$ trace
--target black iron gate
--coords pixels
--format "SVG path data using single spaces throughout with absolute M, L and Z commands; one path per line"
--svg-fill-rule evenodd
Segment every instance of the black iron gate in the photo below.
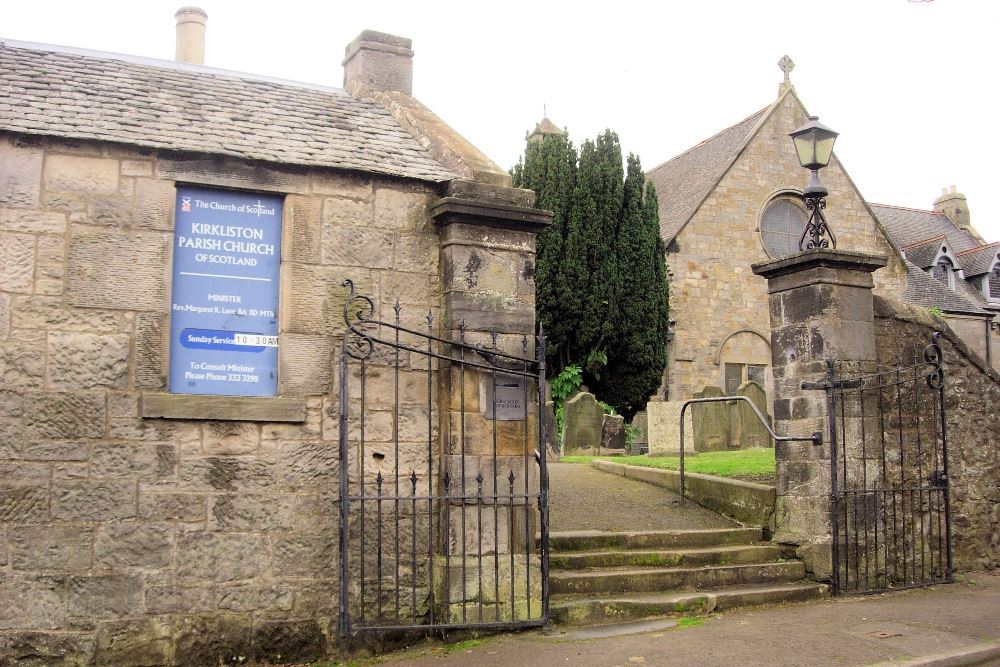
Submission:
M 356 294 L 351 280 L 343 281 L 350 292 L 344 311 L 346 326 L 339 365 L 340 445 L 340 633 L 422 631 L 477 627 L 510 629 L 545 625 L 548 617 L 547 541 L 548 537 L 547 476 L 539 407 L 544 390 L 544 342 L 541 336 L 472 332 L 459 325 L 453 341 L 436 335 L 431 311 L 410 325 L 397 301 L 390 321 L 379 320 L 372 298 Z
M 831 520 L 834 593 L 873 592 L 952 581 L 952 561 L 943 359 L 937 333 L 921 353 L 914 349 L 911 363 L 898 362 L 893 368 L 848 377 L 843 366 L 829 363 L 827 389 L 830 419 L 831 461 Z

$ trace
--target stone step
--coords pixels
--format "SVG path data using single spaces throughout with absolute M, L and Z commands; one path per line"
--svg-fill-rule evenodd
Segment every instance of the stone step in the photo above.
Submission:
M 579 594 L 666 591 L 688 589 L 707 589 L 742 585 L 798 581 L 806 575 L 804 565 L 798 561 L 719 566 L 666 568 L 616 568 L 578 571 L 553 571 L 550 575 L 550 590 L 552 594 L 575 593 Z
M 671 550 L 608 550 L 592 552 L 574 552 L 554 553 L 550 554 L 550 569 L 555 570 L 580 570 L 590 568 L 601 568 L 631 566 L 640 567 L 666 567 L 760 563 L 776 560 L 780 557 L 781 549 L 775 545 L 733 545 Z
M 590 551 L 598 549 L 637 549 L 705 547 L 718 545 L 751 544 L 763 539 L 762 530 L 758 528 L 725 528 L 719 529 L 646 531 L 622 532 L 590 531 L 559 531 L 549 533 L 550 552 L 583 551 Z
M 588 597 L 574 596 L 553 596 L 550 607 L 550 616 L 554 624 L 566 626 L 598 625 L 677 615 L 700 615 L 743 606 L 804 601 L 828 595 L 828 585 L 812 582 L 797 582 L 733 587 L 695 592 L 680 592 L 665 594 L 610 595 Z

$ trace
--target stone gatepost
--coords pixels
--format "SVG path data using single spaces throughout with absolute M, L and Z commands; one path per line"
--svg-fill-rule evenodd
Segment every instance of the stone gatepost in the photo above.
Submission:
M 486 611 L 485 621 L 525 620 L 528 606 L 525 572 L 537 525 L 534 507 L 517 498 L 494 513 L 492 499 L 487 499 L 489 510 L 484 512 L 477 493 L 509 495 L 512 475 L 514 495 L 538 491 L 538 466 L 531 456 L 538 443 L 537 384 L 532 380 L 454 364 L 442 374 L 441 409 L 442 467 L 449 475 L 448 534 L 442 537 L 448 573 L 436 581 L 449 582 L 446 596 L 439 588 L 438 600 L 447 605 L 451 621 L 479 620 L 480 603 Z M 524 357 L 535 358 L 535 239 L 537 231 L 551 222 L 551 214 L 534 208 L 534 192 L 468 181 L 452 181 L 445 196 L 432 206 L 430 214 L 440 228 L 441 249 L 442 337 Z M 503 390 L 523 397 L 526 386 L 528 399 L 517 414 L 493 414 L 495 390 L 498 401 Z M 531 616 L 541 616 L 540 576 L 532 580 Z M 486 357 L 466 350 L 465 361 L 483 364 Z M 512 586 L 516 600 L 513 610 L 510 603 Z M 537 556 L 532 566 L 537 572 Z
M 873 272 L 886 265 L 886 257 L 849 251 L 813 250 L 753 266 L 754 273 L 768 280 L 773 373 L 775 382 L 774 421 L 778 435 L 806 435 L 822 431 L 824 444 L 820 447 L 807 442 L 775 443 L 777 484 L 775 541 L 795 545 L 808 570 L 818 579 L 830 580 L 832 572 L 830 521 L 830 456 L 827 401 L 825 391 L 803 388 L 803 383 L 826 383 L 828 360 L 838 361 L 845 375 L 873 370 L 876 363 L 872 290 Z

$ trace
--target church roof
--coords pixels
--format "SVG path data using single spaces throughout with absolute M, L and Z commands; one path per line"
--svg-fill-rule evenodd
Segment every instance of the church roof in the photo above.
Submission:
M 983 316 L 990 314 L 976 304 L 976 300 L 967 284 L 961 280 L 955 280 L 957 290 L 953 290 L 943 283 L 919 268 L 907 259 L 908 278 L 904 301 L 919 306 L 927 308 L 938 308 L 944 312 Z
M 544 117 L 536 126 L 530 135 L 540 134 L 543 135 L 566 135 L 565 131 L 554 124 L 548 117 Z
M 926 269 L 933 265 L 938 256 L 942 246 L 946 244 L 946 240 L 944 235 L 939 235 L 901 248 L 907 259 L 919 268 Z
M 961 263 L 962 268 L 966 277 L 971 277 L 981 275 L 989 272 L 993 266 L 995 262 L 1000 262 L 1000 242 L 995 242 L 980 247 L 958 253 L 958 257 Z
M 904 247 L 939 236 L 944 236 L 956 254 L 979 246 L 978 242 L 968 233 L 960 229 L 943 213 L 878 204 L 869 205 L 890 236 L 899 246 Z
M 747 143 L 759 122 L 772 107 L 767 107 L 647 172 L 647 179 L 654 183 L 659 195 L 661 236 L 668 244 L 683 227 L 714 188 L 737 156 Z
M 0 41 L 0 131 L 122 143 L 152 148 L 213 154 L 275 163 L 356 170 L 435 182 L 450 180 L 457 176 L 437 161 L 380 104 L 356 99 L 342 90 L 280 80 L 186 64 L 11 41 Z

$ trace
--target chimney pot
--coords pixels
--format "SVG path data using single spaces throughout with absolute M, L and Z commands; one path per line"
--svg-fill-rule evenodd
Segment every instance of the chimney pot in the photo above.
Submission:
M 348 90 L 355 84 L 361 84 L 376 90 L 385 91 L 400 92 L 408 95 L 412 94 L 412 64 L 413 52 L 411 39 L 371 30 L 365 30 L 346 47 L 343 63 L 344 71 L 344 87 Z
M 185 62 L 199 65 L 204 64 L 205 54 L 205 39 L 207 14 L 203 9 L 192 6 L 181 7 L 175 14 L 176 22 L 176 44 L 175 59 L 180 62 Z

